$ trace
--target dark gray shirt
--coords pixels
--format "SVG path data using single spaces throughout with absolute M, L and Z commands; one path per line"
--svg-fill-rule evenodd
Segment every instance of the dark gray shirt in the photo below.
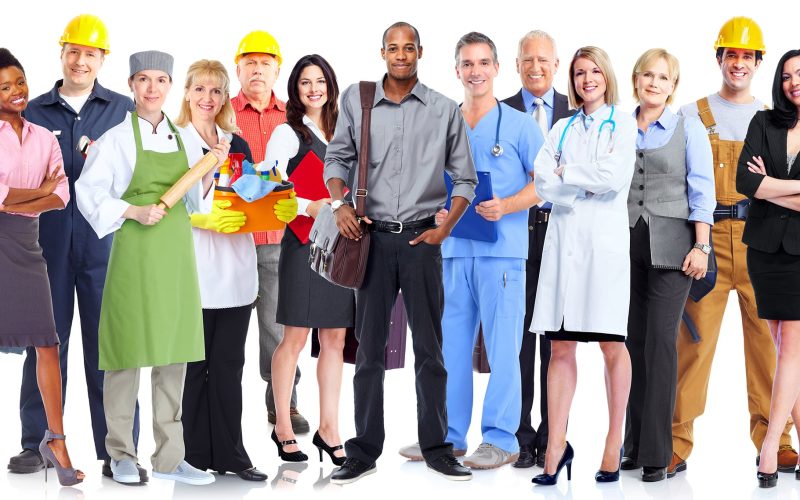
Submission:
M 431 216 L 444 206 L 447 196 L 443 173 L 447 171 L 453 182 L 453 196 L 460 196 L 472 202 L 477 179 L 466 132 L 466 126 L 458 105 L 450 99 L 430 89 L 418 81 L 409 94 L 398 105 L 385 97 L 382 81 L 378 81 L 371 120 L 369 156 L 368 193 L 366 200 L 366 215 L 372 219 L 386 221 L 413 221 Z M 332 178 L 348 179 L 350 169 L 356 170 L 353 183 L 357 184 L 358 154 L 360 145 L 361 113 L 359 86 L 355 83 L 342 93 L 340 111 L 334 136 L 327 148 L 324 170 L 325 183 Z M 358 186 L 349 186 L 353 192 Z

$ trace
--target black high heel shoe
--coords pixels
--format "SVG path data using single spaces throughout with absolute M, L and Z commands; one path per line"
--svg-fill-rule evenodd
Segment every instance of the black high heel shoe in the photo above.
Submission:
M 319 431 L 316 431 L 311 442 L 318 448 L 320 462 L 323 462 L 323 450 L 327 453 L 334 465 L 342 466 L 346 460 L 346 456 L 338 457 L 333 452 L 343 449 L 343 445 L 330 446 L 323 440 L 319 434 Z
M 757 472 L 757 477 L 759 488 L 771 488 L 777 486 L 778 474 L 777 470 L 773 473 Z
M 303 462 L 308 460 L 308 456 L 301 451 L 287 452 L 283 450 L 283 446 L 286 446 L 298 443 L 295 439 L 283 441 L 279 441 L 275 430 L 273 429 L 271 436 L 272 441 L 276 444 L 279 456 L 283 461 L 290 462 Z
M 574 456 L 574 451 L 568 441 L 566 447 L 557 467 L 555 474 L 540 474 L 532 478 L 532 482 L 539 485 L 555 485 L 562 469 L 566 466 L 568 480 L 571 480 L 571 466 Z
M 602 470 L 598 470 L 595 475 L 596 482 L 603 482 L 601 483 L 614 482 L 619 481 L 621 464 L 624 453 L 624 446 L 620 450 L 620 462 L 617 470 L 612 472 Z

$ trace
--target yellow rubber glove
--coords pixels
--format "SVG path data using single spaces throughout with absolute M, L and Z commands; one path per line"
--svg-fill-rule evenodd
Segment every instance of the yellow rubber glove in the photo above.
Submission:
M 281 199 L 277 201 L 274 206 L 274 212 L 277 219 L 285 223 L 289 223 L 297 217 L 298 205 L 295 192 L 291 190 L 289 199 Z
M 213 200 L 212 211 L 208 214 L 202 214 L 196 213 L 191 215 L 191 222 L 192 226 L 222 233 L 233 233 L 238 231 L 246 222 L 246 216 L 244 212 L 226 209 L 231 206 L 231 200 Z

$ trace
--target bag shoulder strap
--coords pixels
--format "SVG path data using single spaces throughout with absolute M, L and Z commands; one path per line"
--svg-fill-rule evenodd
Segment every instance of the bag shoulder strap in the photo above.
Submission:
M 360 147 L 358 161 L 358 188 L 355 193 L 356 207 L 356 217 L 365 217 L 365 207 L 366 197 L 368 193 L 367 186 L 368 172 L 369 164 L 368 160 L 369 154 L 369 144 L 371 117 L 371 112 L 374 102 L 376 90 L 376 82 L 372 81 L 360 81 L 359 86 L 362 114 L 361 125 Z

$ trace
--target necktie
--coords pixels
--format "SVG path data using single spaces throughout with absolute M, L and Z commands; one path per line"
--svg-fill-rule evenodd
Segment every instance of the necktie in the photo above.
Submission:
M 544 103 L 543 99 L 537 97 L 533 100 L 534 104 L 533 116 L 540 128 L 544 137 L 548 136 L 548 127 L 547 116 L 546 111 L 544 107 Z

